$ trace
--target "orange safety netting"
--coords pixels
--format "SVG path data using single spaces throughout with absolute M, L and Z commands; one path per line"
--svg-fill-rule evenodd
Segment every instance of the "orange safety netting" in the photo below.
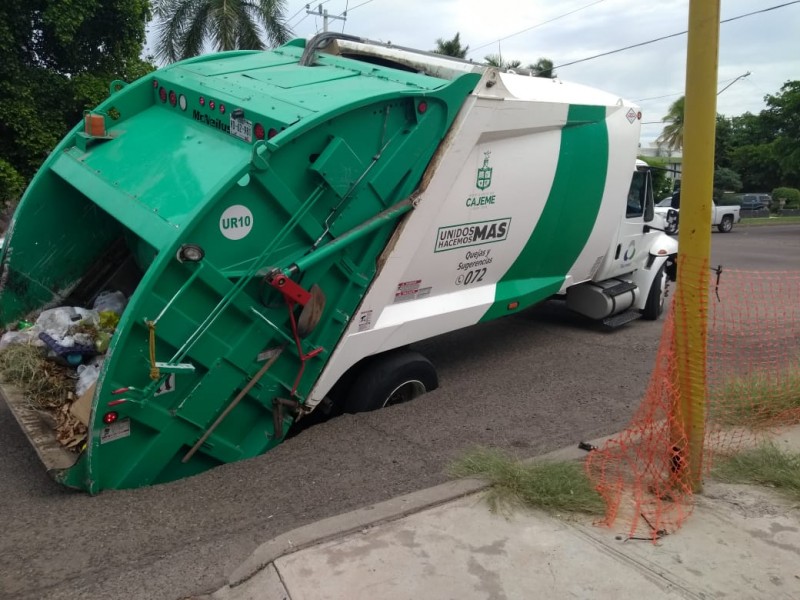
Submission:
M 604 523 L 610 526 L 617 518 L 629 523 L 629 536 L 655 539 L 678 528 L 692 512 L 693 500 L 688 469 L 699 468 L 707 475 L 716 455 L 734 453 L 757 444 L 772 427 L 800 423 L 800 272 L 707 271 L 701 278 L 699 266 L 691 273 L 684 261 L 680 266 L 681 281 L 666 319 L 653 373 L 643 401 L 628 428 L 588 455 L 587 472 L 608 505 Z M 678 384 L 689 373 L 694 377 L 703 377 L 702 368 L 692 363 L 690 348 L 677 348 L 676 335 L 676 310 L 686 310 L 679 296 L 687 278 L 710 288 L 701 309 L 708 314 L 705 410 L 705 430 L 702 465 L 688 466 L 686 460 L 687 436 L 683 424 Z

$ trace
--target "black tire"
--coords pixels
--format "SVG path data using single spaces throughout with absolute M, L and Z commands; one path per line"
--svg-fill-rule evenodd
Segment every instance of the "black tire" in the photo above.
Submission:
M 724 233 L 728 233 L 732 230 L 733 226 L 733 217 L 730 215 L 725 215 L 720 222 L 717 227 L 719 232 Z
M 649 320 L 657 320 L 663 312 L 665 300 L 664 289 L 666 285 L 666 281 L 663 264 L 659 269 L 652 283 L 644 309 L 642 311 L 642 318 Z
M 353 382 L 347 394 L 344 408 L 346 412 L 353 413 L 372 411 L 389 405 L 408 401 L 438 387 L 438 376 L 432 363 L 419 353 L 408 350 L 399 350 L 383 354 L 366 361 Z

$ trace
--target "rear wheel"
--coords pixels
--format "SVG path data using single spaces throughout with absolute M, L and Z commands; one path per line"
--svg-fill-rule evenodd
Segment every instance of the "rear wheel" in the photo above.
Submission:
M 406 402 L 438 387 L 438 378 L 435 368 L 429 360 L 417 352 L 406 350 L 398 350 L 375 357 L 366 361 L 347 393 L 344 410 L 351 413 L 371 411 L 391 405 Z
M 730 215 L 725 215 L 717 226 L 719 231 L 723 233 L 727 233 L 731 231 L 733 227 L 733 217 Z
M 652 283 L 644 309 L 642 311 L 642 318 L 649 320 L 657 320 L 663 312 L 665 302 L 666 288 L 666 276 L 663 264 L 658 271 Z

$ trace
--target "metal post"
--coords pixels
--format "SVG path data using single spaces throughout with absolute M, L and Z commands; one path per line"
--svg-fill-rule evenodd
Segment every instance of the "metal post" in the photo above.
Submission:
M 703 453 L 706 400 L 707 327 L 709 288 L 709 269 L 716 113 L 716 91 L 720 11 L 720 0 L 690 0 L 688 36 L 686 89 L 684 121 L 684 175 L 681 193 L 679 247 L 680 258 L 675 313 L 675 332 L 678 387 L 679 393 L 675 413 L 683 432 L 677 449 L 686 468 L 685 481 L 696 493 L 702 490 Z
M 328 32 L 328 23 L 329 19 L 334 20 L 339 20 L 346 21 L 346 12 L 341 15 L 330 15 L 327 10 L 328 9 L 323 9 L 321 3 L 318 7 L 317 11 L 311 10 L 307 7 L 306 11 L 308 15 L 322 16 L 323 20 L 323 32 Z

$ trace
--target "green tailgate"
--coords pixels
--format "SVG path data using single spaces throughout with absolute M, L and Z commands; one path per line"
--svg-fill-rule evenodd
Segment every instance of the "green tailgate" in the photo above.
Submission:
M 88 442 L 73 467 L 54 472 L 64 484 L 94 492 L 110 488 L 129 488 L 180 478 L 220 464 L 259 455 L 280 442 L 340 338 L 375 273 L 377 260 L 432 156 L 479 75 L 467 74 L 450 81 L 323 54 L 312 67 L 297 64 L 304 45 L 297 41 L 271 52 L 223 54 L 175 64 L 115 93 L 94 112 L 106 115 L 107 139 L 87 138 L 78 127 L 59 145 L 33 181 L 17 211 L 3 251 L 0 318 L 5 325 L 47 305 L 87 303 L 109 285 L 129 288 L 130 302 L 112 340 L 93 401 Z M 302 340 L 291 323 L 301 315 L 301 305 L 289 303 L 281 289 L 291 289 L 293 281 L 306 291 L 317 285 L 327 299 L 318 325 Z M 249 122 L 251 140 L 240 139 L 229 132 L 233 110 L 239 123 Z M 188 245 L 203 252 L 201 261 L 178 260 L 179 249 Z M 268 281 L 268 273 L 291 277 L 285 288 Z M 102 421 L 111 411 L 117 414 L 112 427 Z

